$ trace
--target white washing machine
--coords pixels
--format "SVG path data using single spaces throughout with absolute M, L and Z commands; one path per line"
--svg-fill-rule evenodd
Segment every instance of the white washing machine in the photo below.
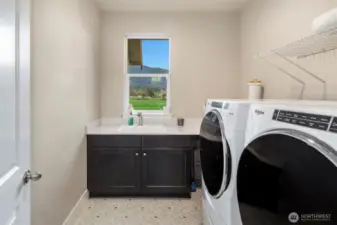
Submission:
M 245 130 L 247 121 L 250 102 L 243 100 L 216 100 L 208 100 L 205 109 L 205 115 L 201 125 L 200 136 L 200 146 L 201 150 L 200 154 L 202 171 L 202 186 L 204 214 L 204 225 L 233 225 L 232 221 L 240 217 L 238 213 L 238 203 L 236 197 L 236 176 L 233 176 L 237 168 L 239 157 L 236 153 L 244 147 Z
M 237 214 L 241 216 L 237 221 L 233 221 L 232 225 L 240 224 L 245 225 L 270 225 L 307 224 L 328 225 L 337 224 L 337 109 L 336 105 L 328 107 L 328 103 L 314 103 L 305 102 L 305 106 L 297 106 L 293 104 L 286 105 L 278 103 L 273 104 L 257 103 L 251 104 L 245 139 L 245 146 L 242 150 L 237 170 Z

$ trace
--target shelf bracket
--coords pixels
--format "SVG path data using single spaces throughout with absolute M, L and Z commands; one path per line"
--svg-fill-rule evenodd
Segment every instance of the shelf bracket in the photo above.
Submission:
M 309 75 L 323 84 L 323 93 L 322 100 L 326 100 L 327 90 L 326 81 L 321 78 L 305 68 L 295 62 L 287 57 L 284 56 L 276 51 L 273 51 L 275 54 L 283 59 L 293 65 L 299 69 L 303 71 Z
M 302 84 L 302 86 L 300 94 L 300 98 L 302 101 L 304 93 L 306 86 L 305 82 L 304 82 L 298 78 L 287 71 L 283 69 L 274 63 L 267 59 L 262 57 L 263 56 L 257 55 L 260 59 L 264 59 L 264 61 L 265 61 L 272 66 L 276 68 L 283 73 L 295 80 L 301 84 Z

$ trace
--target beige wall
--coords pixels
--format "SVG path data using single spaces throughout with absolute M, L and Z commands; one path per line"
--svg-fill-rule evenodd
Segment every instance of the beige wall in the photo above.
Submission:
M 337 0 L 252 0 L 247 6 L 243 12 L 241 18 L 241 61 L 242 75 L 241 83 L 242 97 L 246 97 L 247 93 L 247 81 L 252 78 L 258 78 L 262 79 L 265 86 L 265 98 L 296 98 L 299 96 L 301 85 L 295 81 L 279 72 L 275 68 L 268 65 L 262 60 L 254 60 L 253 56 L 258 53 L 282 46 L 288 43 L 311 34 L 311 22 L 315 17 L 331 8 L 337 7 Z M 336 68 L 336 52 L 313 56 L 306 59 L 298 60 L 300 64 L 327 80 L 328 99 L 337 99 L 337 91 L 336 87 L 337 83 Z M 318 99 L 322 97 L 322 85 L 307 75 L 276 57 L 270 57 L 269 59 L 286 69 L 306 82 L 307 86 L 304 97 L 307 99 Z
M 97 72 L 98 43 L 97 36 L 99 32 L 99 15 L 94 5 L 88 0 L 33 0 L 32 11 L 32 114 L 32 163 L 34 170 L 39 171 L 43 174 L 43 179 L 32 186 L 32 215 L 33 225 L 61 225 L 68 214 L 86 188 L 86 157 L 85 134 L 85 123 L 99 117 L 99 96 Z
M 171 37 L 171 71 L 172 111 L 175 116 L 192 117 L 198 117 L 202 115 L 202 106 L 207 98 L 233 98 L 239 96 L 238 84 L 240 73 L 240 52 L 238 51 L 240 43 L 240 27 L 238 14 L 224 13 L 106 13 L 102 21 L 102 43 L 101 47 L 102 57 L 102 77 L 101 81 L 102 87 L 102 117 L 121 116 L 123 109 L 123 93 L 124 76 L 123 72 L 124 58 L 124 38 L 126 34 L 164 34 Z

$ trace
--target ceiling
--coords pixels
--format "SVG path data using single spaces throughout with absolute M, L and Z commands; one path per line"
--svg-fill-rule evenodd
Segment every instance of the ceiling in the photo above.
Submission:
M 94 0 L 99 4 L 100 8 L 106 11 L 160 11 L 158 12 L 167 11 L 236 11 L 241 9 L 245 4 L 249 0 Z

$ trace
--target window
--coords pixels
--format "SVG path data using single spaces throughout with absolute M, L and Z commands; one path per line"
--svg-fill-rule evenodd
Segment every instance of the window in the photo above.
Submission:
M 169 71 L 170 43 L 169 39 L 155 38 L 127 38 L 127 62 L 126 66 L 127 76 L 127 86 L 128 90 L 127 95 L 127 109 L 130 104 L 135 111 L 163 112 L 162 111 L 169 108 Z

